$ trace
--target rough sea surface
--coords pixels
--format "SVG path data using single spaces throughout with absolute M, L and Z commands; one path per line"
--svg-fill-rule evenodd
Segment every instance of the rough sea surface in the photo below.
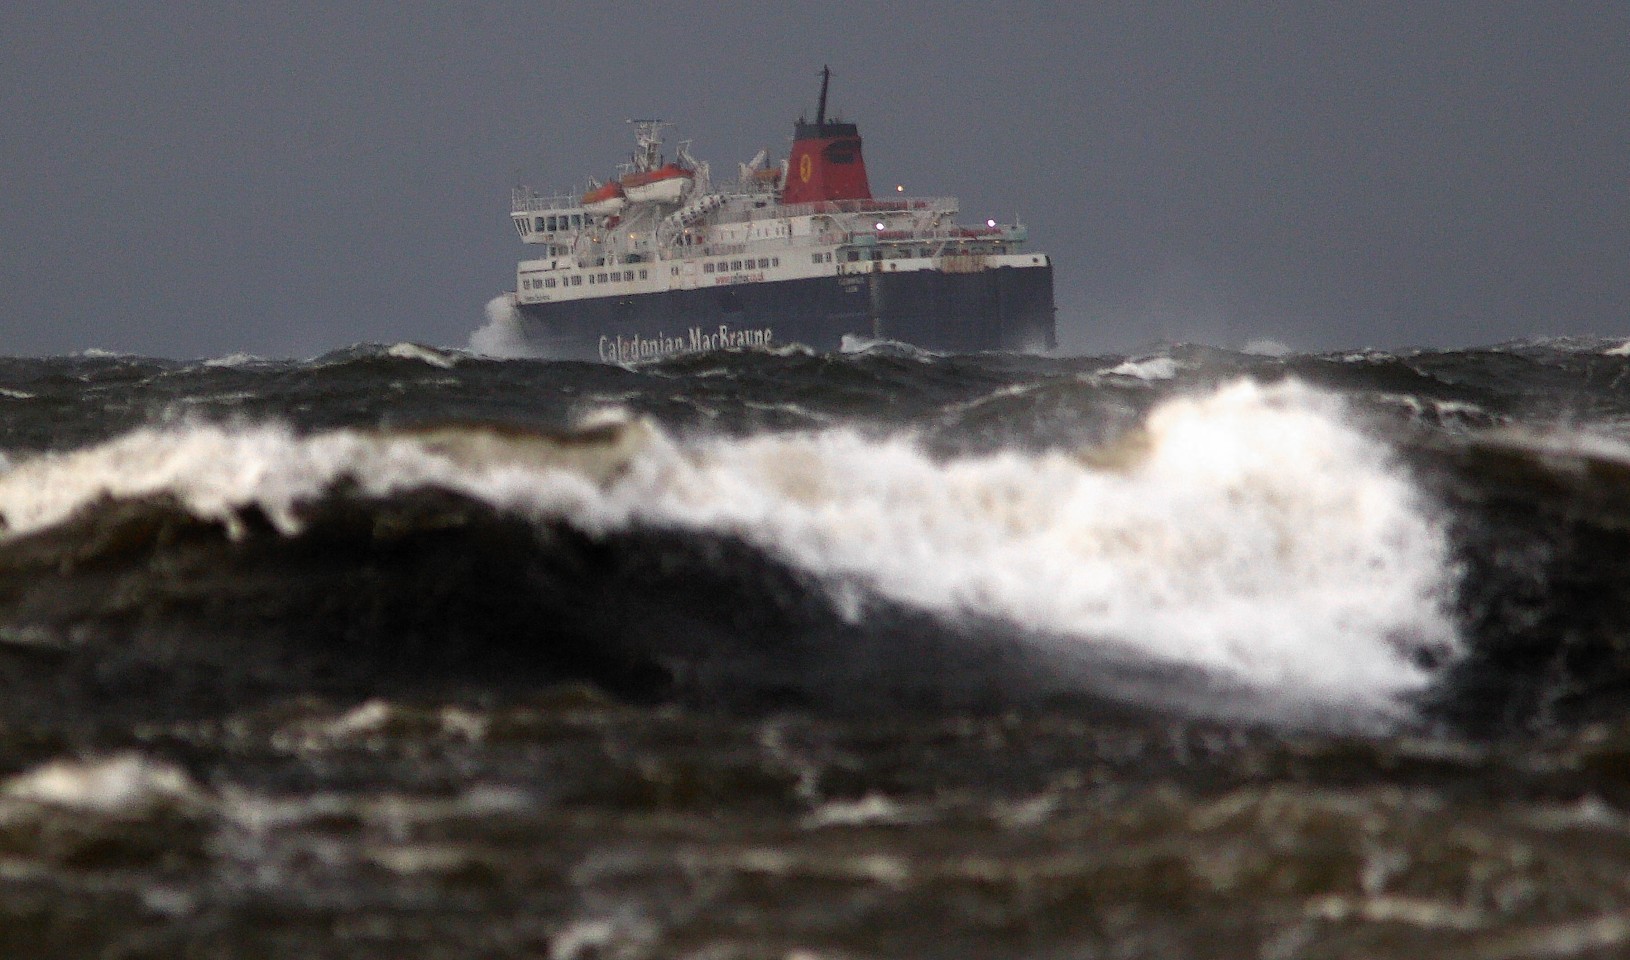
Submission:
M 124 958 L 1027 958 L 1618 957 L 1630 953 L 1630 349 L 1581 339 L 1435 352 L 1257 356 L 1182 345 L 1137 357 L 936 356 L 885 343 L 825 357 L 794 349 L 692 355 L 627 367 L 491 358 L 412 345 L 364 346 L 301 362 L 235 357 L 192 363 L 105 355 L 0 361 L 0 956 Z

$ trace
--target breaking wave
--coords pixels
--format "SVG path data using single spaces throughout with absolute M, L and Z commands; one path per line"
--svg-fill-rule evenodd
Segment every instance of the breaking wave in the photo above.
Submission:
M 304 507 L 340 487 L 381 500 L 416 490 L 447 490 L 532 522 L 564 524 L 594 538 L 644 528 L 735 539 L 821 584 L 845 620 L 863 624 L 874 601 L 898 605 L 950 622 L 975 620 L 1010 624 L 1031 648 L 1063 664 L 1103 647 L 1313 701 L 1376 711 L 1423 687 L 1458 644 L 1449 607 L 1457 579 L 1443 525 L 1388 448 L 1353 425 L 1339 400 L 1291 381 L 1268 387 L 1242 381 L 1207 395 L 1168 400 L 1113 446 L 1075 451 L 935 458 L 908 436 L 878 437 L 847 429 L 679 441 L 642 420 L 607 411 L 572 433 L 552 434 L 479 424 L 395 430 L 338 430 L 300 435 L 281 425 L 168 427 L 139 430 L 98 446 L 21 461 L 0 476 L 0 511 L 10 538 L 49 528 L 101 503 L 161 499 L 240 536 L 249 511 L 286 537 L 301 533 Z

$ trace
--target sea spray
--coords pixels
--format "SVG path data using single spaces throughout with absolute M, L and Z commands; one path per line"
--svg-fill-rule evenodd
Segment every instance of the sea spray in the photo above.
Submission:
M 503 294 L 490 299 L 485 307 L 486 323 L 470 333 L 469 348 L 475 353 L 502 359 L 537 358 L 545 355 L 538 347 L 527 340 L 520 325 L 520 317 L 511 294 Z

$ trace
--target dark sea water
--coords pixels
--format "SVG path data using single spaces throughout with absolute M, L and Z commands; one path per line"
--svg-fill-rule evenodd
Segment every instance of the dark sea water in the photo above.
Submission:
M 0 362 L 0 957 L 742 958 L 1606 958 L 1630 954 L 1630 349 L 1581 339 L 1440 352 L 1260 356 L 1183 346 L 1139 357 L 931 356 L 887 343 L 833 357 L 795 351 L 698 354 L 632 367 L 492 359 L 407 345 L 359 347 L 303 362 L 82 356 Z

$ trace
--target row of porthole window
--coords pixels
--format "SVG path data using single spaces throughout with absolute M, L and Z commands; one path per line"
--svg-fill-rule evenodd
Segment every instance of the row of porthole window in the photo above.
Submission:
M 628 270 L 586 275 L 591 285 L 635 280 L 636 271 Z M 554 289 L 557 285 L 557 278 L 539 278 L 535 279 L 522 279 L 522 289 Z M 585 274 L 559 278 L 558 282 L 559 286 L 582 286 Z M 648 270 L 640 269 L 637 274 L 639 280 L 648 279 Z
M 752 259 L 713 262 L 706 262 L 703 266 L 703 273 L 723 273 L 740 271 L 746 269 L 754 269 L 755 267 L 760 269 L 779 266 L 779 257 L 760 257 L 756 261 Z

